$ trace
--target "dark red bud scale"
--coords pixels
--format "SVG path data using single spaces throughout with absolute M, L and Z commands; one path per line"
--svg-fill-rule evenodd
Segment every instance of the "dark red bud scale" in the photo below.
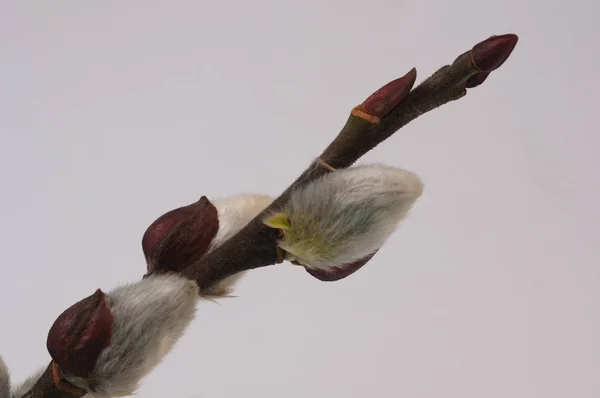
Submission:
M 467 88 L 472 88 L 476 87 L 480 85 L 486 80 L 490 73 L 491 72 L 481 72 L 472 76 L 466 81 L 465 86 Z
M 147 263 L 148 273 L 156 272 L 161 273 L 171 271 L 178 272 L 199 259 L 206 253 L 219 228 L 218 213 L 216 207 L 203 195 L 198 201 L 190 205 L 178 208 L 166 213 L 153 222 L 144 233 L 142 240 L 142 247 Z
M 391 112 L 404 100 L 411 90 L 416 80 L 416 70 L 414 67 L 404 76 L 389 82 L 371 95 L 360 105 L 357 108 L 361 111 L 369 115 L 380 119 L 386 116 Z
M 76 303 L 62 313 L 56 320 L 50 329 L 47 339 L 47 348 L 52 358 L 61 370 L 75 376 L 85 378 L 91 373 L 101 352 L 110 345 L 112 333 L 113 317 L 107 301 L 107 297 L 99 288 L 94 294 Z
M 371 254 L 365 257 L 354 262 L 337 266 L 327 270 L 323 269 L 318 269 L 310 268 L 305 266 L 306 271 L 312 276 L 322 281 L 328 282 L 341 280 L 354 273 L 364 266 L 377 252 L 377 250 Z
M 471 57 L 473 65 L 475 68 L 482 72 L 490 72 L 500 67 L 507 59 L 511 54 L 515 47 L 518 41 L 518 36 L 514 34 L 506 34 L 498 36 L 493 36 L 479 43 L 472 48 Z

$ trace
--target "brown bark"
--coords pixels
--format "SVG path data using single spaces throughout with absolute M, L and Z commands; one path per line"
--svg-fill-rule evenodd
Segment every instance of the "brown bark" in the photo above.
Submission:
M 78 388 L 63 380 L 60 370 L 52 361 L 35 385 L 22 398 L 78 398 L 83 397 L 86 393 L 86 391 Z

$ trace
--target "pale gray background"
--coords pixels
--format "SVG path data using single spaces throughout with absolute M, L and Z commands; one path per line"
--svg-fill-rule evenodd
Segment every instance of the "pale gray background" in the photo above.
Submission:
M 202 305 L 196 322 L 169 358 L 146 380 L 139 397 L 256 397 L 589 398 L 600 396 L 600 299 L 598 150 L 599 30 L 597 1 L 466 1 L 129 1 L 5 1 L 0 2 L 0 239 L 2 252 L 0 349 L 18 380 L 49 361 L 44 342 L 49 325 L 63 309 L 98 288 L 109 289 L 121 282 L 136 280 L 145 270 L 139 239 L 148 224 L 165 211 L 205 195 L 215 198 L 246 191 L 278 194 L 340 130 L 351 108 L 380 86 L 417 66 L 420 80 L 491 34 L 517 32 L 521 39 L 509 62 L 466 97 L 418 119 L 363 159 L 408 168 L 421 176 L 428 187 L 410 218 L 366 268 L 338 284 L 321 283 L 294 266 L 271 267 L 251 273 L 238 287 L 241 298 Z

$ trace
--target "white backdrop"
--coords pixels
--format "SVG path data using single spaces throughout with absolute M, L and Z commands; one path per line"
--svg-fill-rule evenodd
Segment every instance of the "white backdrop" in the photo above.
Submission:
M 351 108 L 380 86 L 417 66 L 418 82 L 490 34 L 518 33 L 521 41 L 506 64 L 464 98 L 417 119 L 364 158 L 363 162 L 379 161 L 414 171 L 423 178 L 427 189 L 408 220 L 366 268 L 339 283 L 321 283 L 292 265 L 253 271 L 238 287 L 239 298 L 201 305 L 197 320 L 173 353 L 143 384 L 139 397 L 242 397 L 597 398 L 600 394 L 600 276 L 598 240 L 599 206 L 598 119 L 600 8 L 595 1 L 514 0 L 496 1 L 237 1 L 25 2 L 4 0 L 0 4 L 0 204 L 1 291 L 0 350 L 18 381 L 49 361 L 44 342 L 49 327 L 60 311 L 100 287 L 105 290 L 140 277 L 145 269 L 140 243 L 143 231 L 159 214 L 205 195 L 212 199 L 242 192 L 280 193 L 341 129 Z

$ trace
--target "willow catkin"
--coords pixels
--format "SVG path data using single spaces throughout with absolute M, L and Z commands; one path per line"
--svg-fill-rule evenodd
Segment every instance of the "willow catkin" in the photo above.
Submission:
M 283 230 L 283 236 L 278 246 L 287 253 L 287 259 L 296 261 L 310 268 L 319 269 L 326 269 L 359 260 L 379 249 L 400 224 L 423 191 L 423 184 L 417 175 L 409 171 L 382 165 L 374 164 L 357 166 L 332 172 L 292 192 L 288 202 L 280 211 L 265 218 L 266 225 Z

